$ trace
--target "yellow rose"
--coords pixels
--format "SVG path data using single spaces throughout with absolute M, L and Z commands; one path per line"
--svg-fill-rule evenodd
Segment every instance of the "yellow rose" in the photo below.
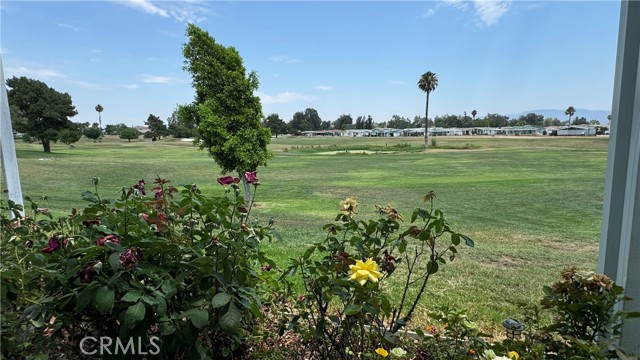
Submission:
M 386 358 L 388 355 L 388 351 L 383 348 L 377 348 L 375 351 L 377 354 L 381 356 Z
M 378 280 L 382 275 L 378 270 L 378 264 L 370 258 L 364 262 L 359 260 L 358 259 L 354 265 L 350 265 L 351 275 L 350 280 L 358 282 L 361 285 L 363 285 L 369 280 L 373 282 L 378 282 Z
M 509 351 L 507 355 L 510 359 L 517 360 L 519 359 L 519 355 L 518 353 L 514 351 Z

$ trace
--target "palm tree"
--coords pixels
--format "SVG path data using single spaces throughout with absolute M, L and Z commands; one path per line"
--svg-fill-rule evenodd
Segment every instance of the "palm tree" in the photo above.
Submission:
M 571 118 L 575 113 L 575 108 L 572 106 L 570 106 L 566 109 L 565 114 L 569 116 L 569 127 L 571 124 Z
M 99 127 L 102 132 L 101 119 L 101 112 L 105 109 L 99 104 L 95 106 L 95 110 L 99 113 Z
M 474 108 L 474 111 L 473 109 L 471 113 L 472 115 L 474 121 L 477 114 L 477 112 Z
M 425 132 L 424 137 L 425 141 L 424 146 L 426 149 L 428 146 L 428 124 L 429 94 L 437 88 L 438 84 L 438 80 L 435 73 L 428 71 L 422 75 L 417 84 L 420 89 L 421 90 L 426 93 L 425 123 Z

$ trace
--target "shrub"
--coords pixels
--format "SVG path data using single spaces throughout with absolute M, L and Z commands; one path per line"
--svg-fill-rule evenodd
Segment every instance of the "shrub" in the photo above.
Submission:
M 410 226 L 402 232 L 400 224 L 404 218 L 391 206 L 376 206 L 380 219 L 365 221 L 355 219 L 358 203 L 356 198 L 350 197 L 341 202 L 340 211 L 334 222 L 324 226 L 327 235 L 324 241 L 316 243 L 289 267 L 288 274 L 300 273 L 304 286 L 304 293 L 298 296 L 291 319 L 282 323 L 281 334 L 287 328 L 300 333 L 309 357 L 318 358 L 361 359 L 373 356 L 374 349 L 388 349 L 399 344 L 397 333 L 409 323 L 432 275 L 436 273 L 441 265 L 453 260 L 457 253 L 457 247 L 463 239 L 467 245 L 474 245 L 471 239 L 452 230 L 440 210 L 434 208 L 435 195 L 431 192 L 425 198 L 428 208 L 414 210 Z M 394 290 L 400 300 L 393 302 L 383 289 L 391 276 L 401 272 L 403 286 Z
M 17 216 L 13 220 L 2 214 L 2 354 L 11 359 L 33 354 L 53 356 L 78 357 L 100 349 L 89 346 L 86 337 L 112 339 L 111 352 L 117 351 L 117 342 L 139 344 L 122 350 L 129 355 L 140 348 L 158 357 L 167 359 L 212 358 L 214 348 L 216 358 L 238 355 L 256 320 L 262 316 L 263 284 L 273 285 L 271 268 L 277 267 L 261 250 L 260 243 L 271 238 L 271 227 L 249 222 L 251 207 L 246 208 L 236 181 L 228 182 L 224 196 L 207 198 L 195 184 L 178 189 L 159 177 L 154 182 L 148 197 L 144 179 L 122 190 L 121 197 L 113 202 L 102 198 L 98 192 L 98 179 L 94 179 L 95 191 L 81 194 L 90 204 L 81 211 L 73 210 L 67 217 L 54 221 L 49 213 L 32 203 L 29 216 L 19 217 L 20 206 L 10 203 L 2 207 Z

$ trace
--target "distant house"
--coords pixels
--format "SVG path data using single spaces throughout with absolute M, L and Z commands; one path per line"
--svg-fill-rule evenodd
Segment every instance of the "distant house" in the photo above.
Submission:
M 549 126 L 545 128 L 546 134 L 546 135 L 551 136 L 557 136 L 558 134 L 558 132 L 561 128 L 557 126 Z
M 504 130 L 506 135 L 516 136 L 523 135 L 541 135 L 545 132 L 545 128 L 537 126 L 529 125 L 521 126 L 505 127 Z
M 350 129 L 345 131 L 342 135 L 342 136 L 353 137 L 371 137 L 372 135 L 373 130 L 367 129 Z
M 559 129 L 557 133 L 558 136 L 596 136 L 596 127 L 592 126 L 584 125 L 573 125 L 571 126 L 566 126 Z
M 382 137 L 399 137 L 403 135 L 403 130 L 399 129 L 389 128 L 377 128 L 372 130 L 371 136 Z
M 503 134 L 505 133 L 503 129 L 499 128 L 489 127 L 478 127 L 474 128 L 474 133 L 478 135 L 489 135 L 494 136 L 499 134 Z
M 140 134 L 144 134 L 150 131 L 150 128 L 147 126 L 143 126 L 139 125 L 137 126 L 133 126 L 133 128 L 137 130 Z

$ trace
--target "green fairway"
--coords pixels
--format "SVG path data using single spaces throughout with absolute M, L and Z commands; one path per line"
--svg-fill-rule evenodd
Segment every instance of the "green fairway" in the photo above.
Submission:
M 465 309 L 487 329 L 499 329 L 501 321 L 508 317 L 519 317 L 520 313 L 509 301 L 537 301 L 542 295 L 542 286 L 558 279 L 561 268 L 573 265 L 586 269 L 596 270 L 608 138 L 450 137 L 437 138 L 438 148 L 421 151 L 422 138 L 316 138 L 296 137 L 272 139 L 270 147 L 276 155 L 267 168 L 258 168 L 259 186 L 256 200 L 258 205 L 251 215 L 263 220 L 274 219 L 282 240 L 266 245 L 274 258 L 284 267 L 290 257 L 299 255 L 308 244 L 323 238 L 322 225 L 333 220 L 338 210 L 338 203 L 347 196 L 357 196 L 360 204 L 358 217 L 367 218 L 375 216 L 374 204 L 385 205 L 390 204 L 407 217 L 421 204 L 423 196 L 432 189 L 437 195 L 436 205 L 443 210 L 452 227 L 476 240 L 476 248 L 464 248 L 458 258 L 435 275 L 416 322 L 420 324 L 426 321 L 424 313 L 435 304 L 448 304 Z M 50 154 L 42 152 L 42 145 L 18 143 L 17 149 L 23 192 L 58 215 L 64 215 L 72 208 L 84 207 L 79 193 L 92 189 L 91 178 L 101 177 L 100 192 L 104 198 L 116 198 L 123 186 L 133 186 L 138 179 L 151 180 L 157 176 L 169 179 L 173 184 L 196 183 L 209 195 L 221 194 L 223 188 L 215 181 L 221 174 L 213 160 L 189 142 L 174 140 L 127 142 L 113 137 L 98 143 L 79 142 L 74 149 L 55 143 Z M 393 284 L 389 284 L 385 290 L 393 292 Z M 37 200 L 46 195 L 47 201 Z

